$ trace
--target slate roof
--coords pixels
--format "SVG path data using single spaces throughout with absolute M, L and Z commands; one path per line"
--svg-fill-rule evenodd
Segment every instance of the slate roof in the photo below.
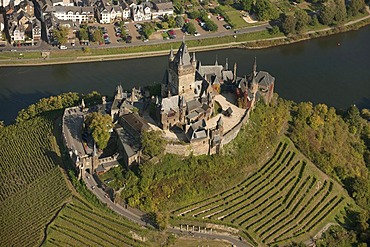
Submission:
M 123 115 L 122 118 L 125 122 L 131 126 L 136 132 L 140 133 L 143 131 L 149 130 L 150 128 L 150 127 L 146 120 L 139 116 L 138 114 L 134 113 L 128 113 L 130 114 Z
M 178 65 L 187 66 L 191 65 L 191 59 L 190 54 L 188 50 L 187 46 L 184 41 L 182 43 L 175 56 L 174 60 Z
M 163 98 L 161 103 L 162 107 L 161 110 L 162 110 L 166 113 L 171 111 L 169 110 L 172 110 L 178 112 L 179 110 L 179 96 L 177 95 L 166 98 Z

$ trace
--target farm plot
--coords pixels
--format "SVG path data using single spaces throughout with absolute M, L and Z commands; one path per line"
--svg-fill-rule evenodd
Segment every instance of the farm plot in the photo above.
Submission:
M 48 237 L 45 246 L 147 246 L 145 237 L 148 235 L 148 230 L 140 228 L 139 226 L 122 218 L 90 206 L 88 203 L 78 198 L 74 198 L 72 202 L 65 207 L 59 214 L 55 221 L 50 226 L 47 233 Z
M 2 183 L 0 187 L 0 224 L 2 227 L 0 234 L 0 246 L 38 246 L 42 240 L 44 227 L 50 221 L 61 206 L 70 196 L 70 192 L 67 187 L 60 169 L 56 163 L 57 152 L 51 147 L 54 145 L 52 135 L 52 121 L 39 117 L 27 121 L 0 129 L 0 175 Z
M 315 233 L 333 218 L 345 204 L 348 198 L 343 189 L 329 178 L 311 163 L 304 158 L 288 139 L 284 139 L 277 147 L 272 158 L 256 172 L 247 177 L 243 182 L 229 189 L 202 201 L 174 211 L 172 213 L 180 219 L 197 219 L 221 224 L 234 225 L 251 237 L 256 244 L 269 245 L 277 243 L 282 244 L 292 241 L 307 240 L 311 234 Z

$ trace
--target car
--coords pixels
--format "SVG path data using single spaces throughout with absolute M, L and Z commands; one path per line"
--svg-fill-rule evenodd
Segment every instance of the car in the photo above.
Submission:
M 231 28 L 231 26 L 229 25 L 224 25 L 225 29 L 230 30 Z
M 200 36 L 200 35 L 197 31 L 196 33 L 195 31 L 194 36 Z
M 201 22 L 201 19 L 199 18 L 194 19 L 199 23 Z
M 132 41 L 132 36 L 127 36 L 125 40 L 126 40 L 126 43 L 131 43 Z
M 217 16 L 216 18 L 220 21 L 224 21 L 224 17 L 222 16 Z
M 148 39 L 144 39 L 143 42 L 148 42 L 149 40 Z
M 61 46 L 60 44 L 59 49 L 64 50 L 68 49 L 67 48 L 66 46 L 62 45 Z
M 237 34 L 241 32 L 239 30 L 235 30 L 234 33 Z
M 95 188 L 94 184 L 93 186 L 92 184 L 91 189 L 94 190 Z

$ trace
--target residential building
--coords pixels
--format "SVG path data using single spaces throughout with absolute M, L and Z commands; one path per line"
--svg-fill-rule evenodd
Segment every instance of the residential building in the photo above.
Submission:
M 62 20 L 69 20 L 75 22 L 79 24 L 89 22 L 93 22 L 94 18 L 94 11 L 93 7 L 88 7 L 68 6 L 55 6 L 55 12 L 53 12 L 54 15 L 57 19 Z
M 152 16 L 153 18 L 157 18 L 165 15 L 169 15 L 169 16 L 174 14 L 173 8 L 173 4 L 171 1 L 165 0 L 152 0 L 151 2 L 153 7 Z
M 152 15 L 150 3 L 148 2 L 143 2 L 143 3 L 138 5 L 134 4 L 133 4 L 131 8 L 132 20 L 135 21 L 147 21 L 152 19 Z

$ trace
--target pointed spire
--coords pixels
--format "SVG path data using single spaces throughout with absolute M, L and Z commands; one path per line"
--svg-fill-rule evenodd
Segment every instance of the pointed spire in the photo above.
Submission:
M 196 62 L 196 59 L 195 52 L 193 52 L 192 61 L 192 62 Z
M 172 61 L 174 59 L 174 55 L 173 48 L 171 45 L 170 55 L 169 53 L 169 59 Z
M 253 73 L 255 77 L 257 73 L 257 63 L 256 56 L 254 61 L 253 68 Z
M 216 66 L 218 66 L 218 56 L 216 55 L 215 67 Z
M 82 99 L 81 106 L 83 110 L 85 107 L 85 103 L 83 97 Z
M 182 57 L 180 53 L 179 60 L 179 65 L 182 66 L 183 64 Z
M 237 63 L 234 63 L 234 67 L 233 78 L 234 83 L 236 80 L 236 73 L 237 67 Z
M 171 97 L 171 93 L 169 89 L 168 91 L 168 95 L 166 96 Z
M 225 66 L 225 70 L 228 71 L 228 58 L 226 58 Z

